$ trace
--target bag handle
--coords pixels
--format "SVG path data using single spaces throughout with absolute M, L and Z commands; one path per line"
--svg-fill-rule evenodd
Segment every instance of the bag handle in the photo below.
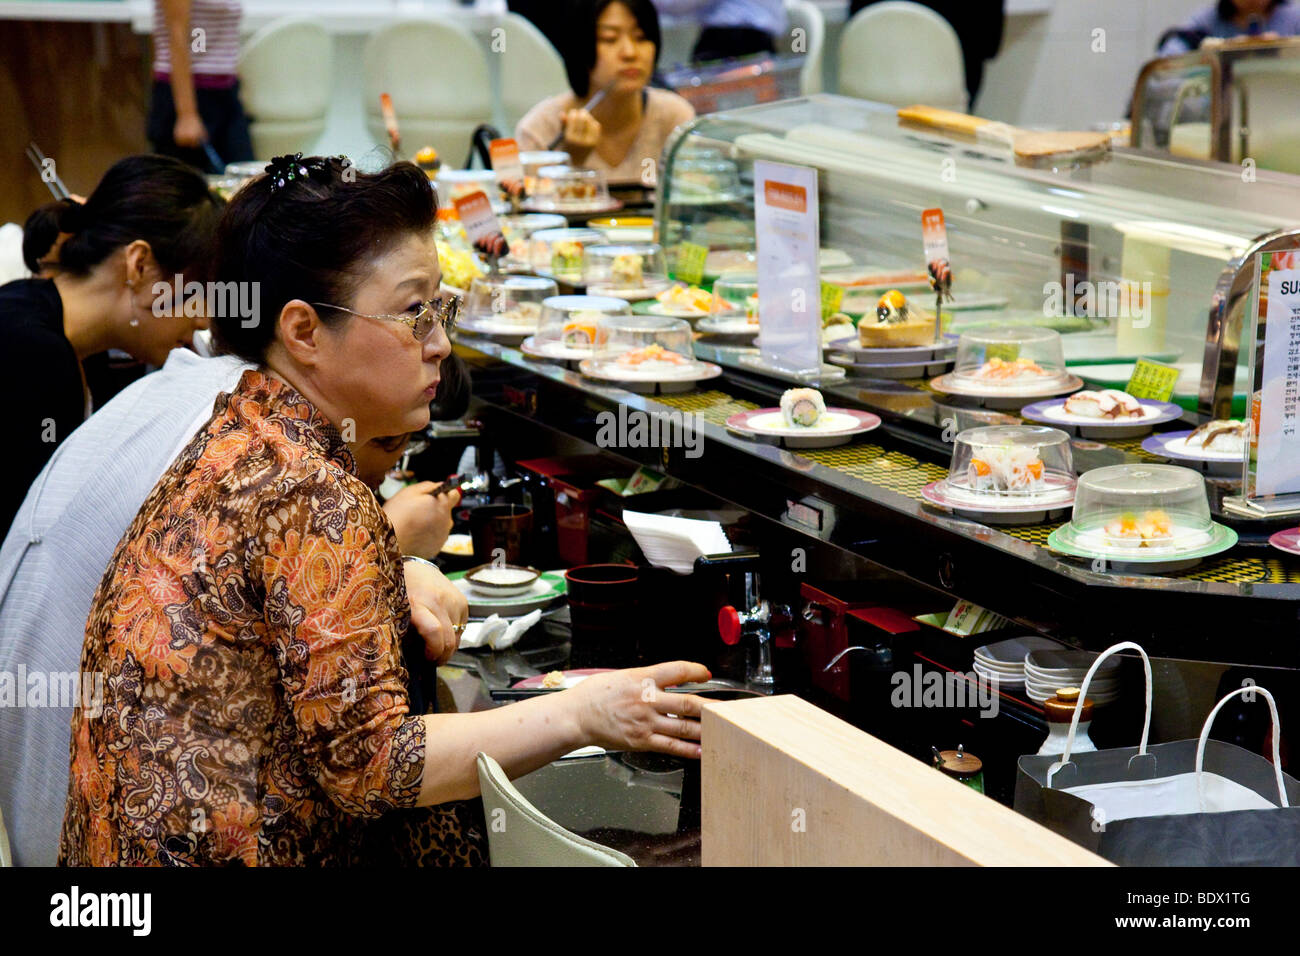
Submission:
M 1089 685 L 1103 661 L 1122 650 L 1135 650 L 1140 654 L 1144 663 L 1145 681 L 1145 717 L 1138 752 L 1130 761 L 1140 756 L 1146 756 L 1152 712 L 1153 680 L 1150 660 L 1144 649 L 1134 642 L 1121 642 L 1110 647 L 1100 653 L 1087 672 L 1081 684 L 1079 696 L 1072 715 L 1071 723 L 1064 750 L 1060 760 L 1052 764 L 1047 771 L 1046 786 L 1051 789 L 1053 776 L 1060 770 L 1071 764 L 1070 758 L 1074 744 L 1078 725 Z
M 1204 754 L 1213 721 L 1223 706 L 1236 696 L 1252 693 L 1260 693 L 1268 703 L 1272 721 L 1272 762 L 1278 788 L 1279 806 L 1285 808 L 1289 807 L 1281 768 L 1280 753 L 1280 720 L 1273 695 L 1267 689 L 1252 684 L 1235 689 L 1223 697 L 1215 706 L 1207 718 L 1201 732 L 1196 753 L 1195 771 L 1196 775 L 1198 799 L 1204 812 L 1203 775 L 1203 766 Z

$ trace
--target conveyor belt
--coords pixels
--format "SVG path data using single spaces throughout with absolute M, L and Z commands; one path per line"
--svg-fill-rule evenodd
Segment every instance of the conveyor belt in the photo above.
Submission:
M 796 454 L 826 467 L 882 488 L 920 500 L 923 486 L 947 476 L 947 467 L 918 460 L 911 456 L 860 440 L 847 445 L 827 449 L 801 450 Z M 1280 558 L 1237 557 L 1230 553 L 1202 561 L 1197 567 L 1178 572 L 1164 572 L 1160 577 L 1229 583 L 1300 583 L 1300 565 Z M 705 421 L 722 427 L 731 415 L 759 407 L 716 390 L 659 396 L 655 401 L 679 410 L 699 415 Z M 1035 525 L 998 527 L 997 531 L 1044 548 L 1049 534 L 1064 522 Z M 1142 438 L 1111 441 L 1110 446 L 1154 462 L 1164 461 L 1140 449 Z

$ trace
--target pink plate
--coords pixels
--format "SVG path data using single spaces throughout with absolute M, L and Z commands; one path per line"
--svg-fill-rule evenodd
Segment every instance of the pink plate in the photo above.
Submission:
M 1269 543 L 1272 547 L 1291 554 L 1300 556 L 1300 529 L 1290 528 L 1274 533 L 1269 539 Z
M 572 678 L 583 678 L 602 673 L 610 672 L 612 668 L 589 668 L 583 669 L 567 670 L 563 672 L 565 676 L 565 687 L 571 687 L 576 681 Z M 546 675 L 542 674 L 520 680 L 512 685 L 512 689 L 543 689 L 543 681 Z

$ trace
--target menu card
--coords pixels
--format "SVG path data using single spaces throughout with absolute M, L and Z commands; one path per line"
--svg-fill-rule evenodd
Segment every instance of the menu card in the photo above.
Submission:
M 496 174 L 497 182 L 502 183 L 510 181 L 522 181 L 524 177 L 518 144 L 515 139 L 506 138 L 492 140 L 489 145 L 489 151 L 491 166 Z
M 1144 358 L 1138 358 L 1125 391 L 1136 398 L 1143 398 L 1163 402 L 1170 402 L 1180 375 L 1180 369 Z
M 458 198 L 453 202 L 471 246 L 482 239 L 498 234 L 502 231 L 487 195 L 479 190 Z
M 1252 355 L 1252 382 L 1256 390 L 1252 404 L 1252 417 L 1256 423 L 1252 433 L 1245 488 L 1247 499 L 1300 494 L 1300 252 L 1260 253 L 1258 260 L 1258 280 L 1253 298 L 1257 305 L 1254 309 L 1256 332 L 1247 342 L 1259 342 L 1257 329 L 1260 317 L 1265 320 L 1262 355 Z
M 821 290 L 818 265 L 819 247 L 819 201 L 816 169 L 757 160 L 754 164 L 758 291 L 762 309 L 760 313 L 761 362 L 766 366 L 801 375 L 817 375 L 821 369 Z

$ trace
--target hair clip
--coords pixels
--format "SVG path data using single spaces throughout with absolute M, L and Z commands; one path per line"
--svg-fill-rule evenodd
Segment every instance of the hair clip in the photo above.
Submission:
M 304 162 L 301 153 L 296 153 L 291 156 L 287 155 L 274 157 L 265 170 L 270 177 L 273 192 L 283 189 L 293 182 L 309 178 L 312 173 L 324 171 L 328 168 L 330 160 L 322 157 L 312 157 Z

